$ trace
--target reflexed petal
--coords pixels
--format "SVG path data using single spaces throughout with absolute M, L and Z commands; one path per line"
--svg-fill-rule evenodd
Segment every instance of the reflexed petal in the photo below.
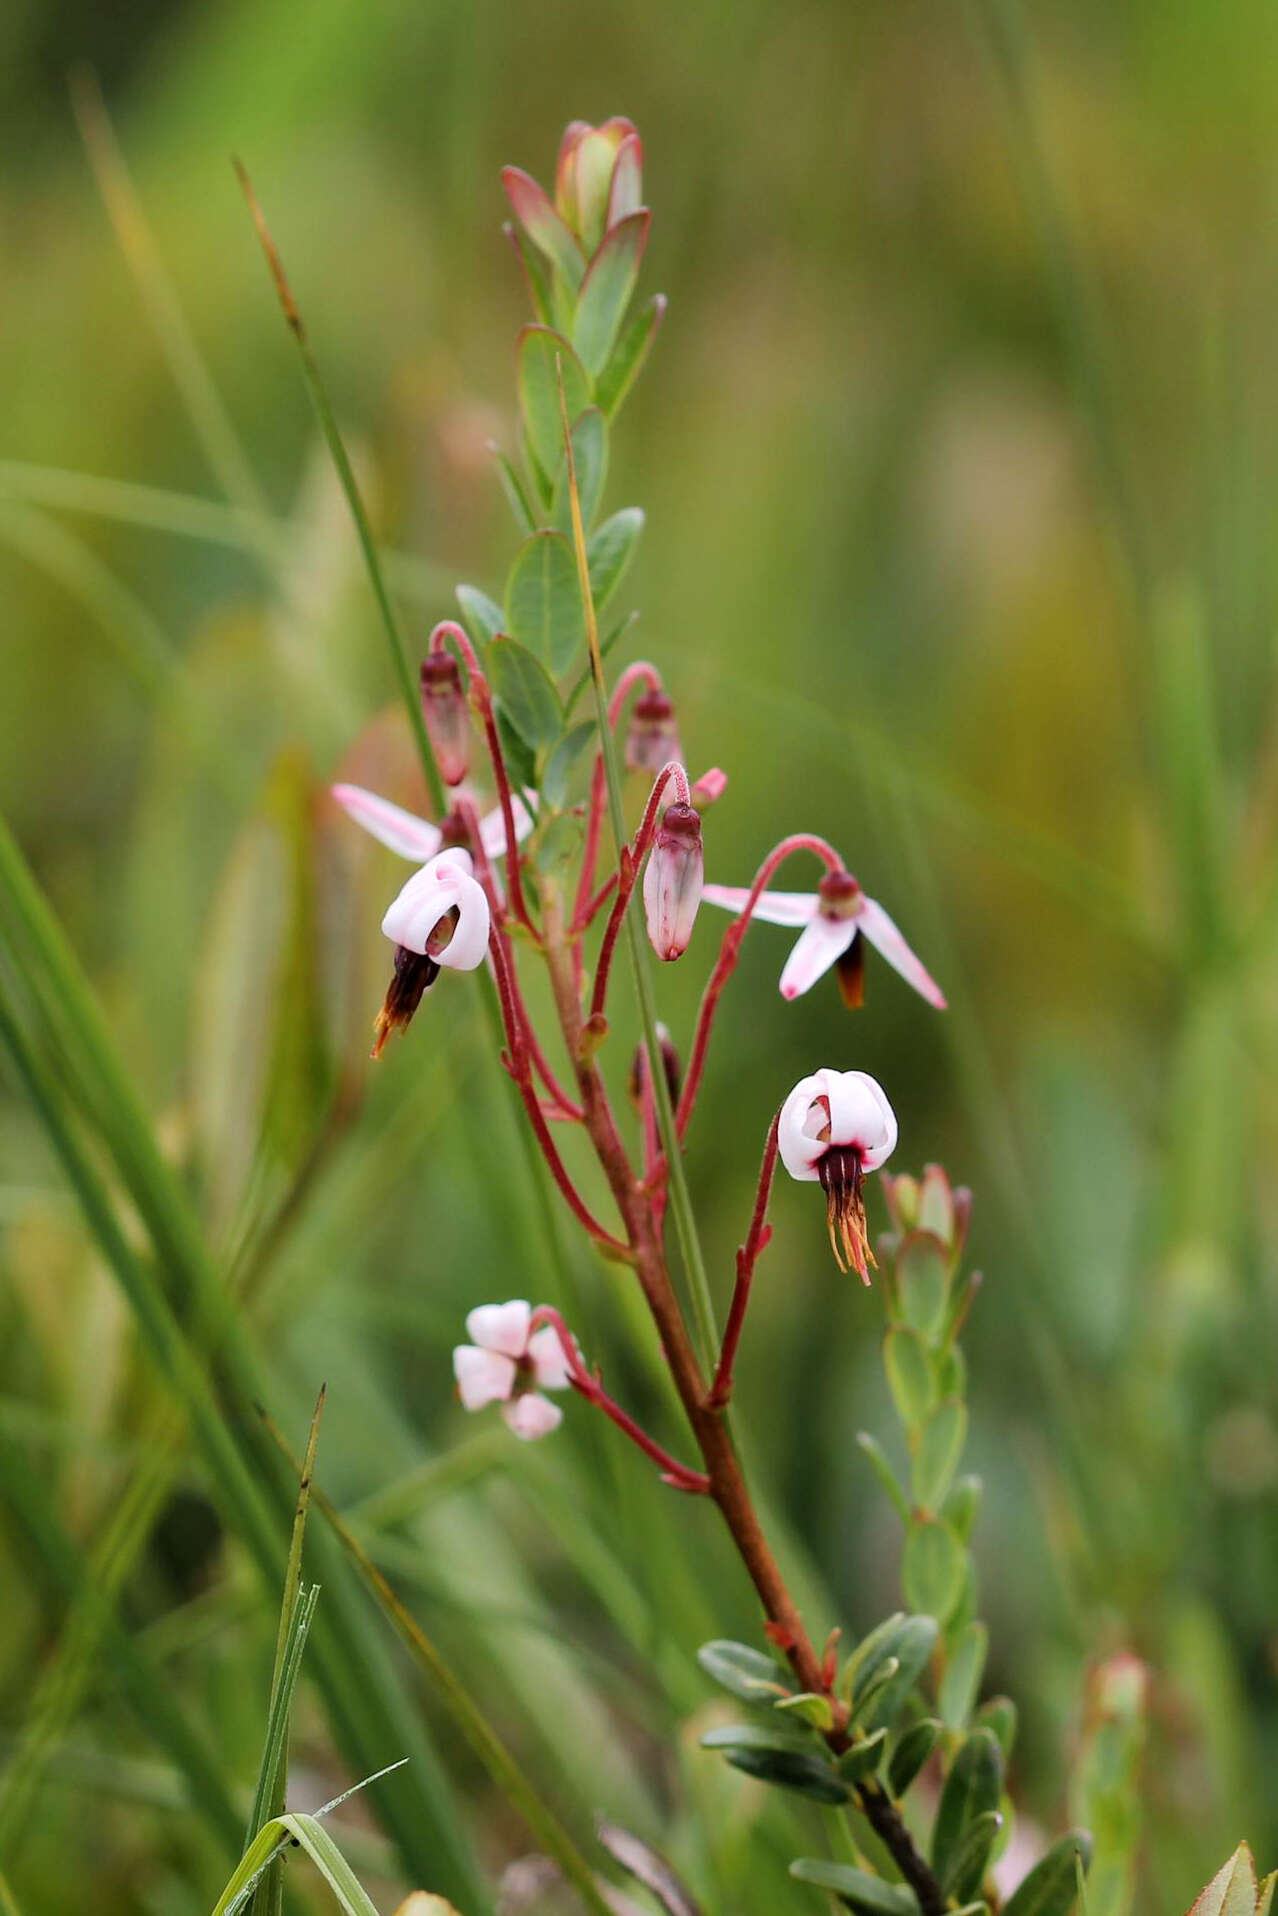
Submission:
M 837 960 L 849 946 L 858 928 L 854 919 L 835 920 L 818 913 L 806 926 L 792 950 L 781 975 L 780 988 L 782 996 L 789 1000 L 808 990 Z
M 567 1360 L 557 1332 L 552 1326 L 546 1325 L 536 1331 L 528 1341 L 527 1355 L 531 1362 L 536 1382 L 544 1389 L 561 1390 L 569 1387 L 569 1372 Z
M 817 915 L 820 904 L 816 894 L 763 891 L 751 917 L 775 924 L 792 927 L 806 925 Z M 703 899 L 740 915 L 749 897 L 749 888 L 725 886 L 709 883 L 703 886 Z
M 430 860 L 440 850 L 441 834 L 437 826 L 372 793 L 353 785 L 339 784 L 332 787 L 332 795 L 352 819 L 371 835 L 402 857 L 419 862 Z
M 480 826 L 480 835 L 485 850 L 491 860 L 503 857 L 507 850 L 504 818 L 500 805 L 484 817 Z M 522 799 L 518 793 L 512 793 L 512 807 L 517 841 L 522 842 L 532 830 L 535 822 L 534 809 L 536 801 L 534 793 L 526 793 Z
M 488 953 L 491 917 L 487 896 L 481 886 L 472 878 L 460 877 L 454 902 L 459 912 L 459 919 L 448 944 L 441 950 L 432 954 L 441 967 L 463 970 L 476 969 Z
M 502 1405 L 501 1415 L 514 1435 L 524 1441 L 534 1441 L 552 1432 L 562 1421 L 563 1414 L 561 1409 L 539 1393 L 531 1392 Z
M 783 1164 L 790 1176 L 799 1181 L 817 1181 L 819 1174 L 816 1167 L 826 1151 L 826 1144 L 814 1138 L 805 1127 L 815 1101 L 822 1093 L 821 1077 L 825 1074 L 813 1074 L 801 1080 L 786 1098 L 781 1110 L 778 1123 L 778 1145 Z M 826 1121 L 821 1112 L 821 1126 Z
M 452 910 L 459 914 L 448 945 L 429 953 L 441 967 L 468 970 L 480 965 L 487 951 L 490 922 L 488 900 L 482 888 L 471 876 L 473 865 L 468 851 L 452 848 L 439 854 L 409 880 L 388 909 L 382 921 L 383 932 L 393 943 L 425 955 L 437 924 Z
M 861 1151 L 864 1168 L 872 1172 L 889 1157 L 897 1141 L 896 1119 L 885 1093 L 875 1079 L 860 1071 L 840 1072 L 826 1069 L 816 1074 L 822 1095 L 827 1099 L 830 1113 L 830 1143 L 840 1146 L 855 1146 Z
M 522 1358 L 529 1345 L 529 1327 L 532 1306 L 525 1300 L 512 1300 L 506 1303 L 482 1305 L 471 1310 L 466 1319 L 467 1334 L 475 1344 L 514 1359 Z
M 937 1009 L 947 1009 L 945 997 L 911 949 L 888 913 L 875 901 L 866 896 L 856 919 L 860 931 L 907 983 Z
M 453 1350 L 453 1367 L 459 1396 L 465 1410 L 475 1411 L 492 1402 L 509 1398 L 515 1382 L 516 1368 L 512 1358 L 470 1345 L 461 1345 Z

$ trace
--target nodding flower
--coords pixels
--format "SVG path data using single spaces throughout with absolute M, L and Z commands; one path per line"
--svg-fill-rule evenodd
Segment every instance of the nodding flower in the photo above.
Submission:
M 780 992 L 788 1000 L 805 992 L 833 965 L 838 965 L 840 986 L 848 1006 L 858 1008 L 864 999 L 864 943 L 872 944 L 907 983 L 937 1009 L 946 1009 L 946 999 L 886 911 L 863 891 L 857 880 L 845 870 L 827 871 L 815 893 L 761 892 L 751 916 L 774 924 L 803 928 L 780 975 Z M 711 884 L 704 885 L 704 899 L 739 915 L 750 897 L 749 889 Z
M 530 1333 L 532 1306 L 525 1300 L 512 1300 L 504 1304 L 481 1305 L 469 1312 L 465 1325 L 472 1342 L 454 1347 L 453 1367 L 460 1400 L 466 1411 L 476 1411 L 498 1401 L 504 1421 L 516 1436 L 528 1442 L 549 1434 L 562 1422 L 562 1412 L 542 1392 L 569 1388 L 567 1357 L 556 1331 L 548 1325 Z
M 374 1058 L 380 1056 L 391 1031 L 408 1026 L 425 990 L 436 980 L 442 967 L 469 971 L 481 965 L 488 948 L 491 915 L 487 895 L 474 877 L 471 855 L 459 846 L 438 853 L 408 880 L 383 917 L 382 931 L 396 947 L 394 975 L 375 1024 Z
M 667 806 L 656 830 L 643 878 L 643 895 L 649 939 L 660 960 L 672 961 L 682 956 L 689 944 L 702 892 L 704 865 L 701 820 L 695 808 L 683 798 Z
M 778 1121 L 778 1150 L 787 1172 L 798 1181 L 819 1181 L 826 1194 L 829 1238 L 839 1270 L 855 1269 L 866 1284 L 875 1261 L 869 1244 L 863 1196 L 864 1175 L 877 1169 L 890 1157 L 897 1140 L 897 1121 L 885 1093 L 875 1079 L 862 1072 L 823 1069 L 801 1080 L 784 1102 Z

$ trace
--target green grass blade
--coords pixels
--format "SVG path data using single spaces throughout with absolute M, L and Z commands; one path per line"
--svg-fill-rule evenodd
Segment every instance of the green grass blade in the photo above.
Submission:
M 313 1493 L 318 1507 L 360 1576 L 416 1662 L 432 1682 L 472 1749 L 514 1809 L 520 1814 L 546 1853 L 554 1859 L 593 1916 L 607 1916 L 610 1907 L 586 1858 L 505 1747 L 448 1663 L 401 1601 L 326 1495 L 317 1486 Z M 280 1434 L 265 1420 L 274 1441 L 287 1459 L 288 1452 Z

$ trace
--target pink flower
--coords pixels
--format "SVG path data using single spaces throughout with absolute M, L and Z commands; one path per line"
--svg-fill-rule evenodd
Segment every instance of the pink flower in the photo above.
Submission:
M 627 770 L 642 770 L 653 776 L 672 760 L 681 760 L 683 756 L 674 704 L 663 688 L 656 686 L 648 690 L 634 703 L 624 744 L 623 761 Z
M 402 857 L 422 864 L 445 848 L 446 830 L 358 786 L 339 784 L 332 787 L 332 795 L 352 819 L 372 836 Z M 499 807 L 481 821 L 481 837 L 485 851 L 492 860 L 505 856 L 507 848 L 503 816 Z M 521 842 L 533 828 L 532 795 L 527 794 L 528 804 L 516 794 L 512 806 L 517 840 Z M 447 832 L 456 836 L 462 829 L 452 816 L 444 822 Z
M 881 905 L 866 895 L 850 872 L 827 872 L 814 894 L 763 891 L 751 915 L 770 923 L 803 928 L 781 974 L 780 991 L 789 1000 L 806 991 L 833 965 L 839 964 L 841 986 L 850 1005 L 862 1003 L 863 941 L 868 941 L 918 993 L 938 1009 L 946 1008 L 945 997 L 906 942 L 898 928 Z M 739 914 L 750 896 L 748 889 L 711 884 L 703 886 L 705 900 Z
M 687 950 L 701 897 L 704 867 L 700 816 L 690 803 L 678 800 L 667 807 L 657 828 L 643 877 L 643 894 L 649 939 L 662 961 L 674 961 Z
M 469 1312 L 465 1324 L 472 1342 L 454 1348 L 453 1367 L 460 1400 L 465 1410 L 476 1411 L 495 1401 L 501 1404 L 502 1418 L 516 1436 L 528 1442 L 548 1434 L 562 1421 L 562 1411 L 541 1393 L 570 1387 L 567 1357 L 556 1331 L 549 1324 L 531 1333 L 532 1307 L 526 1300 L 512 1300 L 504 1304 L 481 1305 Z
M 862 1191 L 865 1173 L 877 1170 L 890 1156 L 897 1142 L 897 1121 L 885 1093 L 875 1079 L 862 1072 L 823 1069 L 799 1081 L 783 1104 L 778 1121 L 778 1149 L 789 1176 L 799 1181 L 819 1181 L 826 1193 L 830 1242 L 840 1269 L 855 1268 L 867 1284 L 874 1259 L 869 1245 Z
M 488 949 L 491 915 L 487 895 L 474 877 L 470 853 L 455 845 L 435 855 L 408 880 L 384 915 L 381 929 L 396 947 L 394 972 L 375 1025 L 373 1056 L 379 1058 L 392 1031 L 405 1028 L 415 1013 L 426 989 L 435 982 L 441 968 L 472 970 L 481 964 Z

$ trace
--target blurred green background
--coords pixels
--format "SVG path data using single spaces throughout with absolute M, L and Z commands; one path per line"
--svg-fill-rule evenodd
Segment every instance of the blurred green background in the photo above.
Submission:
M 513 337 L 524 316 L 497 174 L 510 161 L 547 178 L 564 120 L 625 112 L 643 131 L 654 232 L 643 284 L 670 294 L 669 317 L 616 433 L 608 505 L 643 504 L 648 528 L 625 591 L 643 611 L 632 650 L 657 658 L 678 701 L 692 771 L 720 763 L 732 782 L 706 826 L 711 875 L 739 883 L 784 830 L 822 830 L 898 919 L 952 998 L 938 1019 L 871 956 L 868 1009 L 848 1018 L 831 984 L 787 1008 L 774 989 L 787 935 L 755 930 L 727 999 L 688 1168 L 723 1298 L 769 1112 L 799 1075 L 824 1063 L 873 1071 L 898 1108 L 901 1169 L 938 1157 L 976 1192 L 972 1250 L 987 1279 L 967 1337 L 991 1684 L 1023 1708 L 1013 1788 L 1024 1820 L 1062 1827 L 1092 1666 L 1123 1649 L 1151 1666 L 1137 1906 L 1178 1911 L 1244 1833 L 1267 1864 L 1278 1849 L 1278 1426 L 1274 1386 L 1278 1005 L 1274 245 L 1278 81 L 1267 9 L 1194 0 L 944 7 L 880 0 L 603 7 L 212 0 L 108 9 L 21 0 L 3 10 L 0 335 L 0 804 L 61 915 L 241 1303 L 273 1408 L 299 1443 L 319 1379 L 329 1382 L 320 1476 L 349 1505 L 408 1479 L 401 1503 L 368 1519 L 382 1561 L 574 1828 L 599 1807 L 666 1847 L 714 1908 L 808 1906 L 782 1872 L 801 1821 L 696 1752 L 699 1640 L 756 1630 L 750 1593 L 707 1513 L 665 1494 L 578 1409 L 556 1442 L 526 1452 L 456 1409 L 447 1354 L 471 1303 L 511 1295 L 584 1296 L 584 1332 L 617 1389 L 677 1441 L 645 1328 L 620 1278 L 579 1253 L 554 1271 L 473 992 L 454 977 L 377 1071 L 365 1055 L 386 962 L 376 920 L 399 875 L 322 797 L 335 772 L 419 799 L 365 580 L 229 163 L 251 169 L 389 547 L 410 630 L 421 641 L 462 578 L 498 593 L 515 539 L 484 446 L 513 440 Z M 142 1512 L 116 1580 L 123 1623 L 247 1805 L 259 1752 L 276 1618 L 181 1435 L 158 1435 L 166 1398 L 12 1076 L 0 1103 L 0 1450 L 68 1546 L 93 1559 L 130 1485 Z M 109 1646 L 69 1642 L 68 1586 L 17 1504 L 0 1541 L 0 1836 L 22 1910 L 207 1911 L 229 1870 L 206 1811 L 130 1706 Z M 743 1352 L 739 1412 L 815 1631 L 864 1628 L 894 1602 L 899 1537 L 854 1433 L 885 1426 L 877 1303 L 830 1266 L 819 1208 L 786 1185 Z M 198 381 L 191 403 L 101 203 L 68 100 L 69 71 L 96 68 L 170 283 L 234 428 L 226 438 Z M 453 1783 L 466 1840 L 491 1884 L 528 1840 L 405 1672 Z M 311 1692 L 298 1719 L 294 1796 L 317 1803 L 348 1779 Z M 683 1040 L 723 921 L 707 909 L 687 961 L 660 978 L 665 1019 Z M 366 1811 L 352 1853 L 386 1909 L 407 1886 Z M 31 1771 L 33 1720 L 53 1725 Z

